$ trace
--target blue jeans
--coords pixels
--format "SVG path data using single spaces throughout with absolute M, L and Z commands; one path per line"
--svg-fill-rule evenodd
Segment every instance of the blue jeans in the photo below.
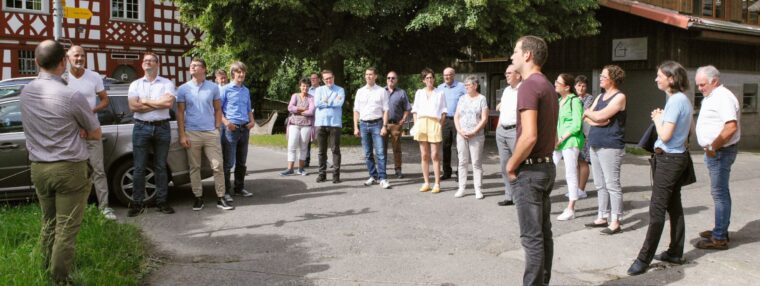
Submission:
M 734 145 L 722 148 L 717 151 L 715 157 L 709 157 L 705 154 L 704 161 L 709 173 L 711 184 L 711 194 L 713 198 L 715 206 L 715 225 L 712 233 L 713 239 L 726 240 L 728 229 L 730 223 L 731 209 L 731 198 L 729 188 L 729 182 L 731 167 L 734 162 L 737 155 L 737 147 L 735 143 Z
M 380 133 L 382 128 L 382 120 L 378 120 L 376 121 L 362 121 L 359 123 L 362 147 L 363 146 L 366 164 L 369 172 L 369 176 L 378 180 L 386 180 L 386 161 L 383 144 L 384 145 L 383 138 Z
M 145 189 L 146 181 L 145 172 L 148 156 L 152 151 L 154 163 L 153 163 L 157 203 L 165 203 L 168 195 L 168 176 L 166 166 L 171 137 L 171 128 L 168 121 L 157 125 L 139 122 L 135 121 L 133 129 L 133 134 L 132 138 L 134 163 L 133 182 L 133 190 L 132 199 L 137 205 L 142 205 L 145 195 Z
M 550 280 L 553 256 L 553 234 L 551 228 L 551 205 L 550 196 L 556 176 L 556 166 L 550 162 L 531 165 L 521 165 L 517 171 L 517 179 L 510 182 L 518 217 L 521 241 L 525 254 L 525 268 L 523 278 L 523 285 L 548 285 Z
M 233 132 L 224 127 L 222 129 L 222 145 L 224 161 L 223 167 L 224 171 L 226 191 L 227 194 L 231 195 L 235 192 L 240 192 L 244 187 L 244 178 L 246 174 L 246 161 L 248 150 L 249 135 L 250 131 L 244 124 L 239 124 Z M 234 175 L 235 182 L 233 187 L 230 181 L 231 171 L 234 165 L 235 168 Z

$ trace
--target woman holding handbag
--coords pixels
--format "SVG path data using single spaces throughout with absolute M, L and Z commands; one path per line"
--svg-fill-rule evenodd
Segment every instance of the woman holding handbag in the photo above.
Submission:
M 679 264 L 682 263 L 685 235 L 684 217 L 681 199 L 681 187 L 685 183 L 682 179 L 691 165 L 690 156 L 686 146 L 691 126 L 693 108 L 689 99 L 683 92 L 688 89 L 689 83 L 686 71 L 679 63 L 672 61 L 667 61 L 659 66 L 656 79 L 657 87 L 666 93 L 667 99 L 664 109 L 656 109 L 651 112 L 651 118 L 654 124 L 658 137 L 655 143 L 654 167 L 657 171 L 653 175 L 653 187 L 649 211 L 650 219 L 644 243 L 637 258 L 627 271 L 629 275 L 637 275 L 646 272 L 652 259 Z M 669 215 L 671 239 L 668 249 L 658 255 L 655 254 L 664 226 L 666 211 Z

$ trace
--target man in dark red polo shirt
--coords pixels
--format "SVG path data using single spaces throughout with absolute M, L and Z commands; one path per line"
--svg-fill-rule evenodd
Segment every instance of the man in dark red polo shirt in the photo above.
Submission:
M 541 38 L 533 36 L 524 36 L 517 41 L 511 59 L 514 66 L 524 79 L 518 90 L 517 111 L 517 136 L 515 149 L 506 167 L 517 210 L 522 245 L 525 251 L 526 262 L 523 280 L 523 285 L 547 285 L 550 281 L 553 253 L 553 243 L 550 218 L 551 203 L 549 197 L 556 175 L 556 170 L 552 160 L 552 154 L 556 140 L 556 125 L 558 113 L 558 100 L 553 86 L 540 69 L 546 61 L 548 53 L 546 42 Z

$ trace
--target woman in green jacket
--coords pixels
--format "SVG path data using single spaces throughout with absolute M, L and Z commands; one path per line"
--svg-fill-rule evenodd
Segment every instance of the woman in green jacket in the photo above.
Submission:
M 574 211 L 575 203 L 579 199 L 577 165 L 580 151 L 583 147 L 585 140 L 582 131 L 582 120 L 584 111 L 582 101 L 574 93 L 573 85 L 575 80 L 572 75 L 563 73 L 559 75 L 555 82 L 555 90 L 560 94 L 559 103 L 559 111 L 557 123 L 557 140 L 553 157 L 555 165 L 559 165 L 559 160 L 564 158 L 565 166 L 565 175 L 569 196 L 569 205 L 557 219 L 561 221 L 575 219 L 575 213 Z

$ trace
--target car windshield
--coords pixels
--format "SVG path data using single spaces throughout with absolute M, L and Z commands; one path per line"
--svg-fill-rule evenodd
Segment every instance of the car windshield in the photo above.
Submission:
M 11 86 L 6 86 L 0 87 L 0 99 L 8 97 L 11 97 L 19 94 L 21 89 L 22 89 L 23 85 L 15 85 Z

